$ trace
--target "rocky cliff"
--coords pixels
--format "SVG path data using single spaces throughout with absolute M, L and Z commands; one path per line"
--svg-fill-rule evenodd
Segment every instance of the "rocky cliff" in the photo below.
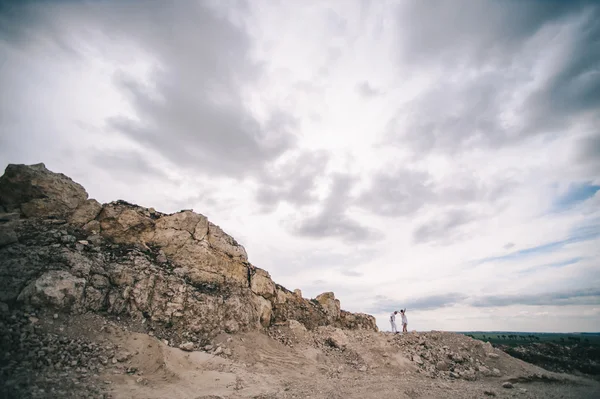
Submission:
M 0 301 L 11 306 L 22 305 L 72 313 L 97 312 L 130 320 L 136 329 L 166 338 L 175 344 L 186 341 L 198 346 L 221 332 L 236 332 L 263 328 L 293 319 L 300 322 L 309 329 L 326 325 L 351 329 L 378 330 L 373 316 L 344 312 L 333 293 L 325 293 L 312 300 L 303 299 L 299 291 L 292 292 L 273 282 L 268 272 L 252 265 L 243 246 L 204 216 L 187 210 L 172 214 L 165 214 L 121 201 L 103 204 L 89 198 L 85 189 L 67 176 L 49 171 L 43 164 L 30 165 L 9 165 L 0 180 Z

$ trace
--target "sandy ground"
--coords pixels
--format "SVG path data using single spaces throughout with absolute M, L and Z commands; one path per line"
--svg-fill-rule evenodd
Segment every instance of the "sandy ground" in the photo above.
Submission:
M 497 360 L 497 366 L 503 370 L 503 376 L 480 378 L 474 381 L 431 378 L 418 372 L 418 367 L 393 344 L 394 337 L 387 333 L 348 332 L 350 343 L 345 351 L 324 350 L 315 344 L 315 335 L 307 331 L 302 338 L 295 336 L 291 345 L 285 345 L 260 332 L 219 337 L 215 344 L 228 348 L 231 354 L 223 357 L 204 352 L 187 352 L 169 346 L 155 337 L 110 328 L 96 334 L 96 340 L 108 340 L 130 351 L 133 356 L 125 363 L 116 368 L 108 369 L 101 377 L 109 388 L 111 396 L 116 399 L 170 398 L 174 399 L 227 398 L 411 398 L 484 398 L 488 397 L 507 398 L 600 398 L 600 384 L 589 379 L 550 373 L 506 355 Z M 124 368 L 136 368 L 135 374 L 123 373 Z M 503 388 L 502 383 L 513 381 L 513 388 Z M 359 358 L 364 366 L 357 370 L 355 358 Z M 532 378 L 543 374 L 548 376 L 547 380 Z

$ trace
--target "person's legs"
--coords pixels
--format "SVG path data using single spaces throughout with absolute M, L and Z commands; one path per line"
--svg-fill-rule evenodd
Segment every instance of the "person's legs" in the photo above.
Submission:
M 403 323 L 403 332 L 408 332 L 407 329 L 407 324 L 405 323 Z
M 391 321 L 392 334 L 393 333 L 398 332 L 397 330 L 396 323 L 393 321 Z

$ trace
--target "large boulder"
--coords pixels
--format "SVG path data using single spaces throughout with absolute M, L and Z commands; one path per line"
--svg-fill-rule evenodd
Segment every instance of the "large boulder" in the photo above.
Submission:
M 251 288 L 254 293 L 268 299 L 274 298 L 276 290 L 275 284 L 271 278 L 268 272 L 262 269 L 256 268 L 255 272 L 251 278 Z
M 333 292 L 326 292 L 317 296 L 316 299 L 321 305 L 327 314 L 329 319 L 332 321 L 339 319 L 341 310 L 340 305 L 340 301 L 336 299 Z
M 21 293 L 17 299 L 22 302 L 41 307 L 46 306 L 61 309 L 73 309 L 79 307 L 83 298 L 84 288 L 86 283 L 85 279 L 76 277 L 66 271 L 58 270 L 53 270 L 45 273 L 25 288 Z
M 102 210 L 102 206 L 99 202 L 94 199 L 90 199 L 79 205 L 79 206 L 73 213 L 69 218 L 69 222 L 77 227 L 81 227 L 94 220 Z
M 8 212 L 19 211 L 27 217 L 65 217 L 69 215 L 80 205 L 86 201 L 88 195 L 83 187 L 65 175 L 48 171 L 44 163 L 32 165 L 8 165 L 4 174 L 0 179 L 0 205 Z

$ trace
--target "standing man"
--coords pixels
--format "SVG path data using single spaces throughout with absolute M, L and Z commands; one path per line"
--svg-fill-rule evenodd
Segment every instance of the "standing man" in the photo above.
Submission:
M 408 332 L 407 329 L 407 319 L 405 313 L 406 309 L 400 311 L 401 315 L 402 325 L 403 327 L 402 332 Z
M 390 321 L 391 325 L 392 333 L 398 333 L 398 332 L 395 320 L 396 315 L 398 312 L 399 311 L 394 311 L 390 316 Z

